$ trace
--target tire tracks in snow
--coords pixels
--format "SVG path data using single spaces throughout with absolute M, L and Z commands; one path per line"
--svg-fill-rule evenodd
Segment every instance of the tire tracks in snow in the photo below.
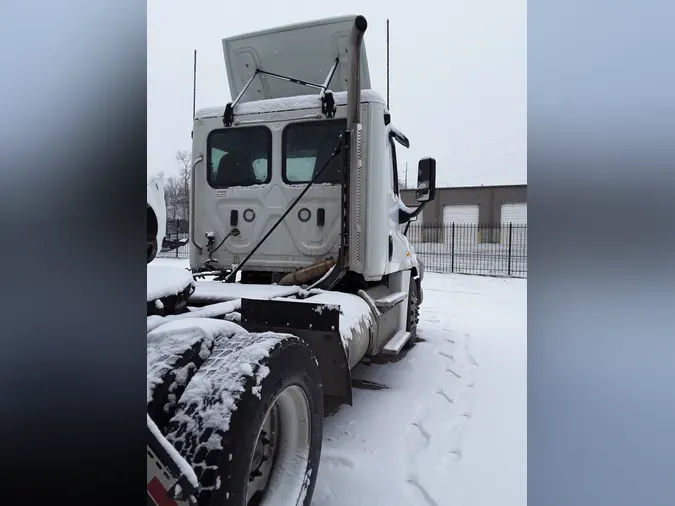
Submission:
M 439 506 L 438 504 L 429 493 L 426 488 L 421 485 L 417 479 L 413 478 L 409 478 L 406 483 L 413 487 L 413 488 L 419 492 L 425 502 L 430 506 Z
M 442 351 L 437 351 L 436 353 L 440 356 L 442 356 L 449 359 L 453 362 L 455 362 L 454 356 L 446 352 Z
M 456 372 L 451 368 L 449 368 L 449 367 L 445 369 L 445 371 L 450 373 L 456 377 L 458 379 L 462 379 L 462 376 Z
M 451 398 L 442 387 L 436 388 L 436 394 L 452 404 L 453 410 L 452 416 L 448 422 L 456 436 L 449 446 L 451 447 L 448 453 L 454 456 L 456 462 L 462 459 L 462 436 L 466 423 L 471 419 L 475 397 L 475 387 L 473 379 L 473 373 L 478 366 L 477 362 L 468 350 L 470 337 L 469 333 L 463 333 L 461 337 L 457 336 L 455 339 L 445 338 L 446 343 L 453 341 L 455 345 L 451 352 L 444 351 L 449 346 L 445 343 L 436 351 L 439 356 L 451 357 L 451 360 L 445 362 L 445 371 L 451 374 L 457 381 L 454 381 L 456 394 Z
M 436 375 L 431 386 L 433 394 L 430 400 L 420 407 L 406 429 L 407 463 L 405 484 L 408 490 L 410 503 L 432 506 L 441 506 L 449 503 L 450 498 L 441 496 L 436 489 L 437 476 L 452 475 L 451 471 L 443 468 L 455 465 L 462 460 L 462 437 L 466 424 L 470 422 L 476 395 L 473 375 L 478 363 L 468 350 L 469 334 L 461 333 L 448 329 L 446 325 L 438 325 L 445 318 L 432 312 L 426 321 L 421 322 L 420 332 L 428 343 L 434 347 L 432 356 L 436 356 L 442 368 L 448 375 Z
M 454 399 L 451 398 L 442 388 L 438 388 L 435 392 L 436 395 L 439 395 L 445 399 L 451 404 L 454 404 Z
M 431 434 L 426 430 L 423 424 L 422 420 L 412 421 L 412 425 L 416 427 L 423 438 L 423 448 L 428 449 L 431 438 Z
M 406 431 L 406 439 L 408 443 L 407 454 L 407 476 L 404 483 L 414 492 L 416 496 L 420 496 L 427 506 L 439 506 L 439 504 L 420 480 L 419 471 L 421 461 L 423 460 L 429 448 L 432 441 L 432 433 L 425 427 L 424 422 L 428 415 L 428 408 L 418 409 L 417 414 L 414 419 L 410 421 Z

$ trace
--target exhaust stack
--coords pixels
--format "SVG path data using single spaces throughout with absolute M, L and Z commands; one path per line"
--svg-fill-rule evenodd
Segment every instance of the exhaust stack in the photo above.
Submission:
M 351 246 L 352 238 L 356 238 L 357 250 L 360 246 L 360 231 L 356 235 L 354 220 L 349 217 L 357 215 L 358 200 L 358 171 L 360 167 L 361 117 L 361 84 L 360 80 L 361 54 L 364 34 L 367 27 L 367 22 L 364 16 L 359 15 L 355 18 L 350 32 L 348 44 L 347 93 L 347 145 L 343 147 L 343 160 L 345 164 L 342 174 L 341 195 L 341 215 L 340 248 L 336 267 L 319 284 L 320 289 L 331 290 L 340 280 L 353 263 L 354 257 Z M 357 253 L 358 261 L 362 260 Z
M 349 40 L 349 59 L 347 91 L 347 120 L 350 133 L 348 167 L 346 184 L 343 185 L 343 233 L 347 235 L 347 248 L 342 250 L 343 270 L 352 269 L 362 273 L 364 266 L 364 246 L 363 235 L 365 234 L 366 224 L 363 218 L 363 193 L 366 183 L 365 176 L 362 172 L 361 162 L 362 148 L 361 102 L 361 56 L 364 34 L 367 28 L 366 18 L 360 15 L 355 18 Z
M 355 18 L 350 36 L 349 43 L 349 60 L 348 75 L 347 104 L 348 108 L 347 115 L 348 128 L 353 130 L 356 124 L 360 123 L 360 94 L 361 90 L 360 77 L 361 55 L 361 48 L 364 35 L 367 28 L 367 22 L 364 16 L 360 15 Z

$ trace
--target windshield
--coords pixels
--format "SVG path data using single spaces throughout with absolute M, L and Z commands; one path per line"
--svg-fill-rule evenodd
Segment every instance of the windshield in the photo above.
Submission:
M 238 186 L 248 186 L 267 183 L 271 178 L 271 132 L 265 126 L 250 127 L 213 131 L 208 138 L 208 166 L 207 181 L 212 188 L 224 188 Z
M 317 121 L 291 124 L 286 127 L 283 133 L 283 179 L 286 183 L 295 184 L 308 183 L 328 161 L 338 145 L 340 140 L 340 134 L 347 128 L 346 119 L 315 122 Z M 316 182 L 321 183 L 340 184 L 341 174 L 342 157 L 336 156 L 326 168 Z

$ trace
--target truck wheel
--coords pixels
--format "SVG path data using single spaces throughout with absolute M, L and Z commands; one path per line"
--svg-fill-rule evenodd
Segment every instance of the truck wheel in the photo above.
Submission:
M 415 345 L 417 337 L 417 327 L 419 320 L 419 293 L 417 284 L 415 280 L 411 278 L 410 282 L 408 302 L 408 314 L 407 318 L 406 331 L 410 332 L 410 337 L 403 347 L 408 349 L 411 348 Z
M 292 336 L 262 334 L 237 336 L 216 345 L 209 360 L 200 369 L 189 384 L 179 403 L 179 410 L 170 423 L 167 438 L 192 465 L 200 482 L 200 491 L 197 497 L 199 506 L 249 506 L 263 504 L 309 506 L 316 481 L 322 441 L 323 405 L 321 377 L 316 359 L 305 342 Z M 268 338 L 278 339 L 258 366 L 250 367 L 251 358 Z M 231 352 L 222 348 L 232 348 L 235 340 L 244 344 Z
M 146 224 L 147 242 L 147 263 L 150 263 L 156 257 L 158 250 L 162 245 L 159 245 L 157 240 L 158 224 L 157 218 L 151 206 L 148 203 L 147 208 Z

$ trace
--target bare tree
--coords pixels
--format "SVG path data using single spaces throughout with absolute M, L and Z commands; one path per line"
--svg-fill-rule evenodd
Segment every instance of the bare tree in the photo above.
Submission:
M 182 213 L 181 194 L 181 185 L 179 179 L 175 176 L 170 176 L 165 178 L 164 185 L 165 202 L 167 215 L 167 221 L 171 221 L 171 225 L 175 224 L 178 219 L 181 218 Z
M 176 156 L 176 160 L 179 165 L 179 172 L 177 184 L 177 204 L 180 208 L 179 219 L 188 220 L 189 218 L 189 194 L 192 165 L 192 160 L 191 153 L 185 150 L 178 150 Z
M 179 222 L 186 222 L 189 218 L 189 185 L 191 173 L 191 155 L 186 151 L 178 151 L 176 155 L 176 160 L 179 165 L 179 169 L 178 174 L 167 175 L 163 175 L 167 223 L 167 234 L 171 235 L 179 232 Z
M 191 173 L 192 161 L 191 154 L 187 151 L 183 150 L 179 150 L 176 155 L 176 160 L 180 167 L 179 172 L 179 176 L 181 180 L 182 185 L 186 190 L 189 189 L 189 184 Z

